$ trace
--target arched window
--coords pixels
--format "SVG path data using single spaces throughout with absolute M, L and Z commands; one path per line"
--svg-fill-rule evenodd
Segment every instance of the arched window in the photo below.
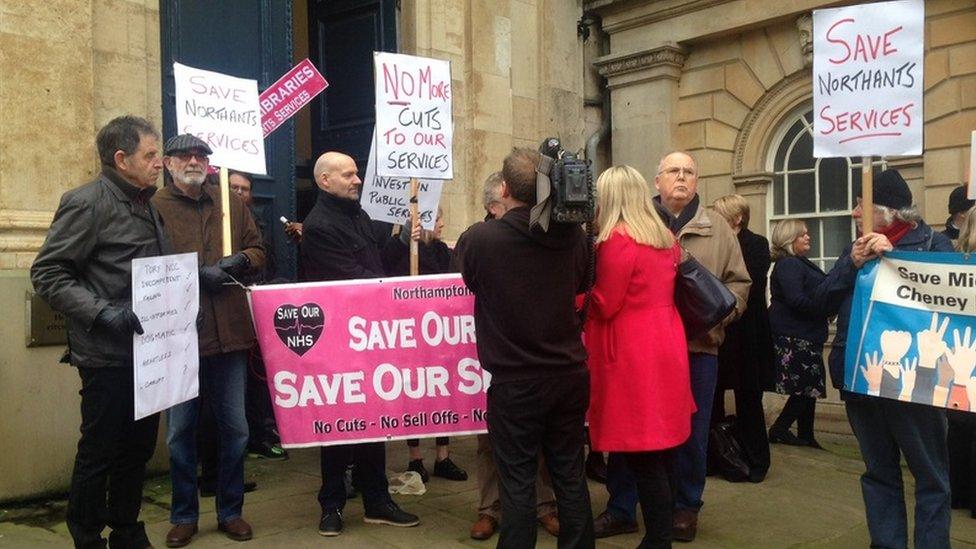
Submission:
M 805 221 L 811 238 L 811 248 L 808 258 L 826 270 L 830 269 L 846 245 L 854 239 L 855 230 L 851 215 L 853 205 L 852 184 L 859 187 L 861 178 L 861 158 L 813 158 L 813 110 L 809 105 L 785 118 L 769 149 L 768 168 L 773 174 L 770 226 L 782 219 L 797 218 Z M 872 163 L 875 174 L 884 169 L 885 161 L 881 157 Z

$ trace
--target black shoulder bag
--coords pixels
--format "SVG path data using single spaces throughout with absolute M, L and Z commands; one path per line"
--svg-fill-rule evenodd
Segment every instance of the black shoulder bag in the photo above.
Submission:
M 692 340 L 700 337 L 719 324 L 734 311 L 736 301 L 735 297 L 716 276 L 711 273 L 689 253 L 683 249 L 681 262 L 677 267 L 675 286 L 675 304 L 684 324 L 687 339 Z

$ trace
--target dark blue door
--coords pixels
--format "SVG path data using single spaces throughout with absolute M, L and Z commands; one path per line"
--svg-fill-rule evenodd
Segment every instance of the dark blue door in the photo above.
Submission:
M 292 67 L 292 0 L 160 0 L 163 91 L 163 125 L 164 139 L 174 135 L 176 127 L 174 84 L 172 65 L 174 61 L 195 67 L 257 80 L 259 90 L 264 90 Z M 296 267 L 295 247 L 286 242 L 278 220 L 281 215 L 293 220 L 295 215 L 294 156 L 294 122 L 290 121 L 281 126 L 265 140 L 268 175 L 255 177 L 253 189 L 255 213 L 267 233 L 266 238 L 272 245 L 278 276 L 293 279 Z

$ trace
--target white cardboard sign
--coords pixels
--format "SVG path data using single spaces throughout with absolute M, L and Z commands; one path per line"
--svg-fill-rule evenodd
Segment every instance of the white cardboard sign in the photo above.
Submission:
M 921 154 L 923 145 L 923 91 L 924 5 L 922 0 L 901 0 L 813 11 L 814 65 L 813 69 L 814 103 L 814 157 L 909 155 Z
M 196 397 L 199 391 L 198 373 L 199 369 L 198 338 L 196 322 L 199 305 L 199 289 L 197 253 L 191 253 L 132 259 L 132 306 L 142 325 L 144 333 L 133 337 L 135 420 L 140 419 Z
M 437 179 L 453 179 L 453 152 L 452 87 L 449 61 L 382 52 L 374 52 L 376 120 L 377 173 L 382 176 Z
M 397 224 L 406 224 L 410 217 L 410 199 L 411 189 L 410 178 L 380 176 L 376 174 L 376 138 L 375 133 L 366 169 L 360 201 L 362 207 L 369 215 L 371 219 Z M 421 225 L 425 229 L 432 230 L 436 222 L 436 216 L 444 181 L 421 179 L 419 183 L 418 198 L 418 209 Z
M 264 139 L 256 80 L 244 79 L 174 63 L 177 127 L 178 134 L 190 133 L 205 141 L 213 151 L 210 160 L 212 165 L 234 169 L 254 174 L 266 174 Z

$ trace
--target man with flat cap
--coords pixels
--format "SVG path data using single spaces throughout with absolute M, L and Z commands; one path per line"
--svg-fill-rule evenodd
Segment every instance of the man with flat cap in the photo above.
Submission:
M 248 427 L 245 415 L 245 395 L 248 350 L 254 345 L 255 337 L 243 287 L 234 284 L 234 279 L 261 270 L 266 259 L 262 238 L 243 200 L 235 193 L 230 194 L 232 254 L 222 258 L 222 218 L 219 187 L 204 184 L 212 150 L 205 142 L 188 133 L 170 138 L 165 145 L 163 163 L 172 181 L 153 196 L 153 203 L 163 219 L 165 232 L 176 253 L 197 252 L 200 267 L 199 382 L 200 397 L 169 409 L 167 440 L 170 452 L 172 486 L 171 527 L 166 540 L 168 548 L 188 545 L 198 528 L 199 506 L 197 495 L 197 430 L 200 401 L 209 403 L 218 424 L 219 456 L 216 501 L 218 529 L 235 541 L 251 540 L 252 528 L 242 517 L 244 486 L 244 461 L 248 439 Z
M 315 163 L 313 175 L 320 190 L 316 203 L 304 221 L 300 252 L 307 281 L 322 281 L 377 278 L 384 275 L 379 247 L 368 214 L 361 209 L 359 201 L 362 184 L 354 158 L 338 152 L 325 152 Z M 362 494 L 365 513 L 364 521 L 402 527 L 416 526 L 420 522 L 417 516 L 404 511 L 390 498 L 386 475 L 385 446 L 382 442 L 321 447 L 320 459 L 322 482 L 318 497 L 322 512 L 318 532 L 324 536 L 338 536 L 344 527 L 342 513 L 347 497 L 344 475 L 348 463 L 354 463 L 353 475 L 355 484 Z

